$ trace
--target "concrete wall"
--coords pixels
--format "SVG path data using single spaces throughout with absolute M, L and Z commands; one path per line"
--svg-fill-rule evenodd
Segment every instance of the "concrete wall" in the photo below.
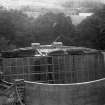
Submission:
M 102 79 L 98 80 L 90 82 L 83 83 L 67 84 L 46 84 L 31 82 L 25 82 L 25 101 L 27 105 L 105 105 L 105 79 Z

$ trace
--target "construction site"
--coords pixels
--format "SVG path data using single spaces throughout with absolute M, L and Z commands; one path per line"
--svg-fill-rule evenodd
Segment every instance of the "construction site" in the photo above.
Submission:
M 40 45 L 40 43 L 32 43 L 31 47 L 15 49 L 11 51 L 1 52 L 0 67 L 1 71 L 0 76 L 1 80 L 0 89 L 0 99 L 1 105 L 4 105 L 4 101 L 5 101 L 5 105 L 18 105 L 16 104 L 25 105 L 105 105 L 105 72 L 104 65 L 105 67 L 104 56 L 104 52 L 97 50 L 88 48 L 71 46 L 65 46 L 60 42 L 55 42 L 50 45 Z

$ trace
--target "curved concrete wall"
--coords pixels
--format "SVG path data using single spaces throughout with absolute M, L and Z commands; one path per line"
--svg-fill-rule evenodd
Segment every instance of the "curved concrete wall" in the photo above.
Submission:
M 104 105 L 105 103 L 105 79 L 101 79 L 99 80 L 98 80 L 90 82 L 81 83 L 67 84 L 47 84 L 31 82 L 25 82 L 25 101 L 27 105 Z

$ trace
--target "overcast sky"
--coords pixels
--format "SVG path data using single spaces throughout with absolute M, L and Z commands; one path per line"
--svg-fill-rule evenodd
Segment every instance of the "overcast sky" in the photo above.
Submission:
M 6 7 L 14 7 L 12 8 L 18 7 L 24 5 L 29 5 L 38 6 L 47 7 L 45 6 L 51 7 L 55 7 L 56 6 L 60 8 L 61 5 L 59 4 L 63 4 L 61 3 L 65 2 L 65 0 L 0 0 L 0 4 Z
M 60 5 L 67 1 L 71 1 L 69 0 L 0 0 L 0 4 L 6 7 L 10 8 L 10 7 L 14 8 L 18 8 L 19 6 L 26 5 L 38 6 L 52 8 L 56 7 L 57 8 L 62 8 L 62 5 Z M 105 0 L 87 0 L 90 1 L 95 1 L 104 2 Z M 86 0 L 70 0 L 73 1 L 88 1 Z

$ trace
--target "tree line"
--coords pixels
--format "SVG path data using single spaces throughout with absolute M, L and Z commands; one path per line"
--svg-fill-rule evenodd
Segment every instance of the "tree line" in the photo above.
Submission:
M 80 46 L 81 46 L 98 49 L 103 50 L 105 49 L 105 5 L 103 8 L 96 10 L 92 16 L 88 17 L 79 24 L 76 26 L 73 25 L 70 17 L 67 16 L 63 13 L 54 13 L 50 12 L 43 15 L 41 15 L 36 18 L 29 17 L 25 14 L 20 11 L 15 10 L 11 10 L 1 9 L 0 12 L 0 49 L 1 51 L 5 50 L 10 50 L 16 48 L 30 46 L 31 43 L 34 42 L 38 42 L 42 44 L 50 44 L 54 41 L 61 41 L 65 44 L 63 45 Z

